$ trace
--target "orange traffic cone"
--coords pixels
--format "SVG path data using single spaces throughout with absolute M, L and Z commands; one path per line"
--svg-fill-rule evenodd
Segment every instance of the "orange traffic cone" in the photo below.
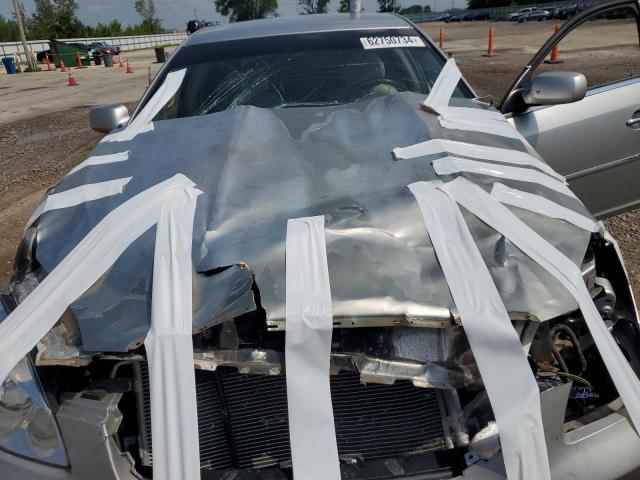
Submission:
M 71 71 L 68 72 L 69 77 L 68 82 L 68 86 L 77 86 L 78 84 L 75 79 L 72 75 Z
M 494 56 L 494 45 L 493 47 L 494 39 L 493 27 L 491 23 L 489 27 L 489 31 L 488 48 L 486 54 L 481 55 L 485 57 L 490 57 Z
M 68 72 L 69 70 L 64 64 L 63 58 L 61 58 L 60 63 L 60 71 L 64 73 Z
M 125 67 L 125 64 L 120 55 L 118 56 L 119 60 L 118 66 L 121 67 Z
M 81 69 L 86 68 L 83 64 L 79 52 L 76 52 L 76 59 L 77 67 L 75 68 Z
M 558 64 L 564 62 L 558 58 L 559 56 L 559 43 L 556 43 L 553 47 L 551 53 L 551 54 L 549 59 L 544 61 L 544 63 L 551 64 Z M 560 25 L 558 21 L 556 21 L 555 24 L 555 31 L 556 33 L 560 30 Z
M 129 65 L 128 59 L 127 59 L 126 63 L 127 69 L 126 67 L 126 72 L 127 74 L 134 73 L 134 72 L 133 68 Z
M 47 71 L 55 71 L 55 66 L 52 66 L 52 64 L 50 60 L 49 61 L 48 53 L 45 53 L 45 61 L 47 65 Z
M 439 48 L 442 49 L 443 49 L 444 45 L 444 35 L 443 30 L 444 29 L 440 28 L 439 35 Z

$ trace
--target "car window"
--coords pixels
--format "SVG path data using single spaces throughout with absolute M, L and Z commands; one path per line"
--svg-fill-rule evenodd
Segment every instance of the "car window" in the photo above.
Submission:
M 206 114 L 243 105 L 250 105 L 265 108 L 308 107 L 346 104 L 371 97 L 406 91 L 428 94 L 445 62 L 428 43 L 410 29 L 400 31 L 368 32 L 341 32 L 333 34 L 298 35 L 293 38 L 276 38 L 234 42 L 226 47 L 218 44 L 213 46 L 199 45 L 184 48 L 169 70 L 186 69 L 185 77 L 180 88 L 171 101 L 158 113 L 156 120 Z M 471 97 L 471 92 L 462 84 L 456 92 L 456 96 Z M 373 38 L 371 48 L 364 48 L 362 39 Z M 419 46 L 401 46 L 403 42 Z M 379 40 L 381 48 L 374 46 Z
M 640 73 L 640 54 L 638 29 L 634 11 L 628 7 L 610 11 L 603 15 L 598 16 L 580 25 L 561 40 L 554 58 L 549 57 L 535 69 L 534 75 L 549 71 L 575 71 L 585 75 L 589 89 L 638 77 Z

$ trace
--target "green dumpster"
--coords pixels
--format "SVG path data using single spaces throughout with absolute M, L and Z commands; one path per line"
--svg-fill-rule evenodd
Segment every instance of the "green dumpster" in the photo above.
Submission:
M 86 66 L 90 66 L 90 56 L 88 47 L 84 44 L 78 43 L 67 43 L 56 40 L 49 40 L 49 44 L 53 55 L 53 59 L 55 66 L 59 68 L 61 59 L 63 59 L 65 66 L 70 67 L 74 67 L 78 66 L 76 54 L 77 52 L 80 56 L 82 65 Z

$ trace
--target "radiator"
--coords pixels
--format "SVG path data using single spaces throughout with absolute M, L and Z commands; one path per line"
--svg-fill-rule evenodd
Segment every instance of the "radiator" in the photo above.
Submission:
M 201 467 L 207 469 L 285 467 L 291 464 L 288 426 L 285 376 L 252 375 L 221 369 L 217 372 L 196 371 L 196 378 Z M 410 382 L 398 381 L 394 385 L 362 384 L 358 374 L 345 372 L 331 377 L 331 393 L 339 457 L 344 460 L 371 460 L 389 458 L 440 450 L 444 450 L 446 445 L 442 422 L 440 391 L 414 387 Z M 143 430 L 141 434 L 144 464 L 153 464 L 147 368 L 143 368 Z

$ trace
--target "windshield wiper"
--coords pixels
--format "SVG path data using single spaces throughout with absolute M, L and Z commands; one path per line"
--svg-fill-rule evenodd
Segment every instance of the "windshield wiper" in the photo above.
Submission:
M 295 102 L 285 103 L 273 108 L 283 108 L 304 107 L 312 107 L 329 106 L 333 106 L 340 105 L 342 102 L 334 101 L 327 101 L 323 102 Z

